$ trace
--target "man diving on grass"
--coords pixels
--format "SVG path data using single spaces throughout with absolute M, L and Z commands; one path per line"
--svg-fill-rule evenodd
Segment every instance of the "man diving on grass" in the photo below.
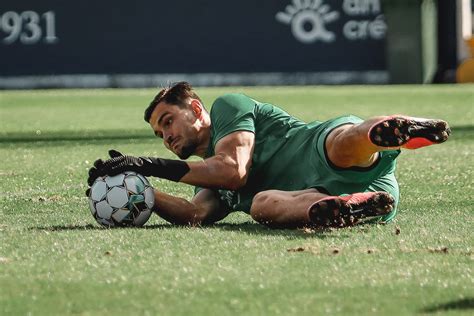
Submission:
M 211 224 L 224 218 L 231 212 L 244 211 L 259 223 L 275 228 L 326 227 L 348 227 L 369 219 L 385 222 L 391 221 L 396 216 L 399 199 L 399 188 L 395 176 L 396 160 L 402 149 L 415 149 L 444 142 L 450 135 L 448 124 L 441 120 L 424 119 L 398 115 L 374 117 L 366 120 L 351 115 L 343 116 L 323 122 L 317 121 L 305 123 L 272 104 L 259 102 L 243 94 L 227 94 L 215 99 L 210 112 L 206 111 L 201 100 L 188 82 L 178 82 L 160 91 L 145 111 L 145 121 L 149 123 L 156 136 L 162 139 L 166 148 L 183 160 L 162 159 L 155 157 L 132 157 L 110 149 L 110 159 L 104 161 L 99 159 L 89 171 L 88 186 L 99 176 L 119 174 L 127 170 L 195 186 L 195 195 L 190 201 L 170 195 L 155 188 L 155 213 L 171 223 L 185 225 L 198 225 Z M 202 157 L 201 161 L 183 162 L 192 155 Z

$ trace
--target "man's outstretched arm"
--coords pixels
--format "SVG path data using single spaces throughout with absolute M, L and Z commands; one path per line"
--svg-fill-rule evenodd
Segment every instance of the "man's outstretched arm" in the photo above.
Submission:
M 127 171 L 134 171 L 140 173 L 145 176 L 153 176 L 203 187 L 236 190 L 246 184 L 252 160 L 255 136 L 252 132 L 244 131 L 236 131 L 224 137 L 216 144 L 215 151 L 215 155 L 202 161 L 192 162 L 186 162 L 179 160 L 164 159 L 149 157 L 142 157 L 124 156 L 114 150 L 110 151 L 111 159 L 105 161 L 97 160 L 89 171 L 89 177 L 88 182 L 91 186 L 97 177 L 107 175 L 115 175 Z

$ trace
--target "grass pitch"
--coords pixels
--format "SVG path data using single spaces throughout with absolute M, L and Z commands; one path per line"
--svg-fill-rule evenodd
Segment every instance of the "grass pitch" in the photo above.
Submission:
M 97 157 L 105 158 L 108 148 L 114 148 L 129 154 L 172 157 L 154 136 L 142 118 L 144 109 L 156 92 L 152 90 L 92 90 L 0 91 L 0 275 L 0 315 L 56 315 L 73 314 L 96 315 L 110 314 L 119 315 L 234 315 L 405 314 L 428 313 L 473 314 L 474 309 L 473 239 L 474 137 L 474 85 L 444 86 L 387 86 L 232 88 L 202 88 L 196 89 L 208 107 L 216 97 L 225 92 L 244 92 L 257 99 L 277 104 L 305 121 L 322 120 L 349 113 L 365 117 L 374 115 L 399 113 L 445 119 L 451 124 L 453 135 L 447 143 L 415 151 L 404 151 L 400 157 L 397 172 L 401 188 L 400 211 L 394 223 L 387 225 L 368 225 L 332 231 L 270 230 L 253 222 L 247 214 L 235 213 L 216 225 L 196 228 L 171 226 L 154 215 L 144 228 L 104 229 L 97 225 L 90 214 L 85 195 L 87 170 Z M 188 198 L 192 196 L 192 187 L 152 178 L 152 185 L 169 193 Z

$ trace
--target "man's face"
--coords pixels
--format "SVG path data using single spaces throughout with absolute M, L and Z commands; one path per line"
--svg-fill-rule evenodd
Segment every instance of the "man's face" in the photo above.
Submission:
M 156 136 L 162 138 L 165 146 L 180 158 L 185 159 L 189 158 L 195 151 L 199 144 L 198 135 L 198 124 L 195 123 L 198 119 L 190 106 L 184 108 L 178 106 L 160 102 L 155 108 L 151 115 L 149 123 L 154 131 Z

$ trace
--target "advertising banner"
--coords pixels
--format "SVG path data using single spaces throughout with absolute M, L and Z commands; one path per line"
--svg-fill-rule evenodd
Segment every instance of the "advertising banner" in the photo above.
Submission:
M 385 48 L 386 26 L 380 0 L 263 0 L 219 1 L 213 0 L 181 1 L 136 1 L 110 0 L 73 2 L 56 0 L 28 1 L 3 0 L 0 5 L 0 86 L 25 78 L 42 76 L 93 75 L 99 82 L 102 74 L 110 84 L 110 76 L 118 75 L 138 79 L 137 75 L 148 77 L 162 74 L 175 75 L 206 75 L 218 85 L 223 80 L 233 80 L 238 82 L 243 75 L 271 80 L 273 74 L 281 78 L 288 73 L 290 80 L 296 74 L 317 80 L 331 74 L 348 78 L 370 78 L 371 73 L 375 81 L 385 79 Z

